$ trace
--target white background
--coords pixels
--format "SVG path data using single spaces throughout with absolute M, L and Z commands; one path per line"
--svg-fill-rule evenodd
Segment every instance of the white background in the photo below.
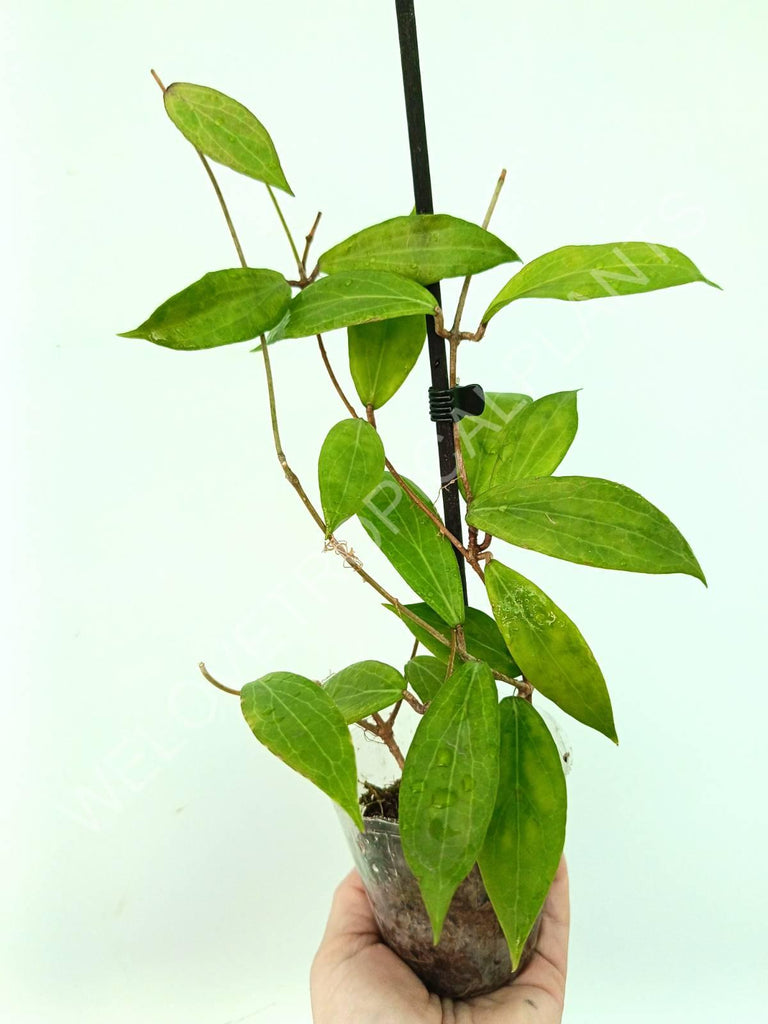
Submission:
M 409 210 L 412 202 L 393 4 L 376 3 L 35 2 L 5 5 L 2 30 L 3 250 L 4 564 L 2 886 L 0 1014 L 5 1022 L 216 1024 L 310 1021 L 307 976 L 333 887 L 350 862 L 329 801 L 258 746 L 240 718 L 237 701 L 203 686 L 197 660 L 234 685 L 281 667 L 319 677 L 362 657 L 404 662 L 409 640 L 365 587 L 329 555 L 280 473 L 270 447 L 262 363 L 246 346 L 186 355 L 114 337 L 207 270 L 235 265 L 231 243 L 198 160 L 170 123 L 149 73 L 211 85 L 245 102 L 270 129 L 297 198 L 283 203 L 297 237 L 324 211 L 316 254 L 360 227 Z M 462 377 L 491 389 L 543 394 L 578 386 L 582 429 L 562 471 L 617 478 L 659 504 L 684 531 L 708 574 L 708 591 L 692 578 L 610 574 L 503 548 L 497 551 L 545 588 L 580 623 L 612 688 L 620 748 L 573 722 L 566 727 L 574 750 L 568 844 L 574 903 L 567 1024 L 759 1021 L 766 1001 L 764 435 L 765 7 L 761 2 L 417 3 L 436 208 L 479 221 L 501 166 L 510 172 L 492 227 L 527 259 L 565 243 L 642 239 L 680 246 L 725 292 L 698 285 L 613 302 L 521 302 L 498 316 L 483 344 L 463 352 Z M 311 491 L 321 437 L 342 414 L 309 338 L 273 349 L 286 449 Z M 392 459 L 434 495 L 437 459 L 424 409 L 427 369 L 423 360 L 410 383 L 379 416 Z M 262 186 L 223 169 L 220 176 L 251 263 L 291 272 L 290 255 Z M 471 326 L 510 271 L 501 268 L 474 282 L 466 322 Z M 341 531 L 383 581 L 404 592 L 357 528 Z M 345 341 L 340 332 L 327 345 L 345 380 Z M 443 289 L 449 310 L 458 290 Z

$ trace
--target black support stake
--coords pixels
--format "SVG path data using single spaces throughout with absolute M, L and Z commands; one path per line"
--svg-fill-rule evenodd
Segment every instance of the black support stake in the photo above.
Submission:
M 433 205 L 416 24 L 413 0 L 395 0 L 397 17 L 403 81 L 409 138 L 416 214 L 429 214 L 434 212 Z M 449 531 L 462 543 L 462 521 L 458 487 L 452 423 L 437 422 L 436 427 L 445 524 Z M 433 389 L 447 390 L 449 383 L 445 341 L 436 333 L 434 318 L 427 315 L 427 335 Z M 464 557 L 455 550 L 460 572 L 465 603 L 467 603 L 467 592 Z M 441 305 L 440 287 L 438 283 L 429 286 L 437 305 Z

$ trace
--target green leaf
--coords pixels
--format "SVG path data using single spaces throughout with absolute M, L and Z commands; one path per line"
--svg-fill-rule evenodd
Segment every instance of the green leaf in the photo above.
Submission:
M 481 493 L 489 488 L 493 472 L 500 458 L 500 452 L 504 445 L 504 434 L 519 413 L 533 402 L 531 397 L 522 394 L 489 392 L 485 394 L 486 403 L 484 412 L 479 416 L 467 416 L 458 423 L 464 464 L 473 494 Z
M 358 513 L 361 524 L 371 538 L 410 587 L 446 622 L 453 625 L 463 622 L 465 613 L 461 580 L 453 546 L 439 531 L 423 510 L 415 505 L 396 481 L 389 473 L 385 473 L 376 489 L 369 494 L 365 501 L 365 512 Z M 427 496 L 412 482 L 406 479 L 406 483 L 437 516 L 434 507 Z
M 351 736 L 340 710 L 321 686 L 302 676 L 286 672 L 273 672 L 245 685 L 241 692 L 241 709 L 247 723 L 259 741 L 294 770 L 310 780 L 344 809 L 362 832 L 363 824 L 357 797 L 356 764 Z
M 493 814 L 478 861 L 483 882 L 508 943 L 513 970 L 517 968 L 523 948 L 541 909 L 558 867 L 564 846 L 567 805 L 566 786 L 558 749 L 544 721 L 532 705 L 518 697 L 507 697 L 500 704 L 500 760 L 498 792 Z
M 472 657 L 485 662 L 495 671 L 511 678 L 519 677 L 522 672 L 511 656 L 499 628 L 493 618 L 479 609 L 466 607 L 463 627 L 467 651 Z M 402 621 L 418 641 L 437 658 L 444 663 L 448 661 L 450 648 L 441 643 L 406 616 L 402 616 Z M 444 636 L 450 644 L 451 628 L 426 604 L 419 603 L 404 606 Z M 388 604 L 384 606 L 398 615 L 394 606 Z
M 318 469 L 320 496 L 326 524 L 326 537 L 330 536 L 340 525 L 363 508 L 366 496 L 379 484 L 384 470 L 385 458 L 383 445 L 376 429 L 363 419 L 347 419 L 336 424 L 329 432 L 320 451 Z
M 435 298 L 422 286 L 401 276 L 389 273 L 357 271 L 318 279 L 294 297 L 289 308 L 289 318 L 282 330 L 274 332 L 271 342 L 286 338 L 303 337 L 358 324 L 418 314 L 433 314 L 436 308 Z
M 364 405 L 377 409 L 384 405 L 398 390 L 415 364 L 422 349 L 426 336 L 426 321 L 424 316 L 407 316 L 348 327 L 348 346 L 350 370 L 358 395 Z
M 618 743 L 609 694 L 602 673 L 589 647 L 576 626 L 554 602 L 531 581 L 494 559 L 486 568 L 486 584 L 494 615 L 508 647 L 525 676 L 536 689 L 573 717 Z
M 159 345 L 179 350 L 202 350 L 252 339 L 278 322 L 287 308 L 291 295 L 290 287 L 281 275 L 271 270 L 251 269 L 230 269 L 209 273 L 159 306 L 146 321 L 134 330 L 122 333 L 120 337 L 145 339 Z
M 576 434 L 578 419 L 575 390 L 545 396 L 524 407 L 505 427 L 497 451 L 488 457 L 484 469 L 487 490 L 524 478 L 549 476 L 558 467 L 568 450 Z M 473 493 L 475 498 L 485 492 L 479 490 Z
M 476 224 L 445 214 L 419 214 L 396 217 L 360 231 L 322 254 L 319 259 L 320 269 L 326 273 L 341 273 L 351 270 L 378 270 L 398 273 L 422 284 L 430 284 L 448 278 L 478 273 L 504 263 L 520 261 L 519 256 L 499 238 Z
M 460 666 L 442 686 L 418 726 L 405 760 L 399 798 L 400 830 L 404 855 L 419 884 L 432 925 L 434 944 L 438 942 L 446 914 L 455 890 L 471 869 L 482 846 L 496 798 L 499 774 L 499 717 L 496 687 L 489 667 L 472 661 Z
M 185 137 L 206 156 L 243 174 L 293 195 L 285 177 L 271 137 L 259 120 L 243 105 L 217 90 L 189 83 L 174 83 L 164 92 L 164 104 L 169 117 Z
M 392 705 L 400 698 L 405 687 L 403 676 L 394 668 L 384 663 L 372 659 L 353 664 L 331 676 L 324 684 L 325 691 L 341 711 L 346 723 L 350 724 Z
M 662 512 L 634 491 L 614 482 L 588 477 L 540 477 L 494 488 L 473 502 L 467 514 L 467 522 L 513 544 L 577 563 L 611 569 L 650 573 L 682 573 L 694 576 L 706 583 L 705 577 L 690 547 L 678 530 Z
M 677 249 L 648 242 L 618 242 L 593 245 L 575 245 L 565 246 L 536 258 L 520 269 L 491 302 L 482 319 L 485 324 L 501 309 L 516 299 L 529 297 L 550 298 L 573 301 L 644 292 L 700 281 L 715 287 L 720 287 L 702 275 L 692 261 Z
M 435 696 L 445 680 L 446 676 L 447 662 L 428 655 L 422 655 L 412 658 L 405 666 L 404 673 L 406 679 L 422 703 L 429 703 Z

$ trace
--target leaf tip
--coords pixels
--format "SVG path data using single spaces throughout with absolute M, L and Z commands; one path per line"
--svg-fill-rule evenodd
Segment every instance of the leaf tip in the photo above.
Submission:
M 445 917 L 447 911 L 433 913 L 431 909 L 428 908 L 432 932 L 432 938 L 433 946 L 437 946 L 439 943 L 443 928 Z
M 691 560 L 691 567 L 687 570 L 683 570 L 687 574 L 697 579 L 708 589 L 708 583 L 703 570 L 698 560 L 689 547 L 689 552 Z
M 516 972 L 519 968 L 524 944 L 517 940 L 511 943 L 508 939 L 507 944 L 510 957 L 511 968 L 512 972 Z
M 365 826 L 359 805 L 355 804 L 355 813 L 353 814 L 347 809 L 346 809 L 355 825 L 360 833 L 365 832 Z
M 593 727 L 618 747 L 619 741 L 612 710 L 609 703 L 607 720 L 601 725 L 594 725 Z
M 133 339 L 143 339 L 144 335 L 140 333 L 140 327 L 126 332 L 120 332 L 115 335 L 118 337 Z

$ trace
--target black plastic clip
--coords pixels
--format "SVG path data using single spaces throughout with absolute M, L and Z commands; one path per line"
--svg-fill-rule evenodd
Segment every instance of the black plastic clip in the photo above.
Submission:
M 485 396 L 481 385 L 476 384 L 444 389 L 430 387 L 428 391 L 430 419 L 434 422 L 457 422 L 468 415 L 478 416 L 485 410 Z

